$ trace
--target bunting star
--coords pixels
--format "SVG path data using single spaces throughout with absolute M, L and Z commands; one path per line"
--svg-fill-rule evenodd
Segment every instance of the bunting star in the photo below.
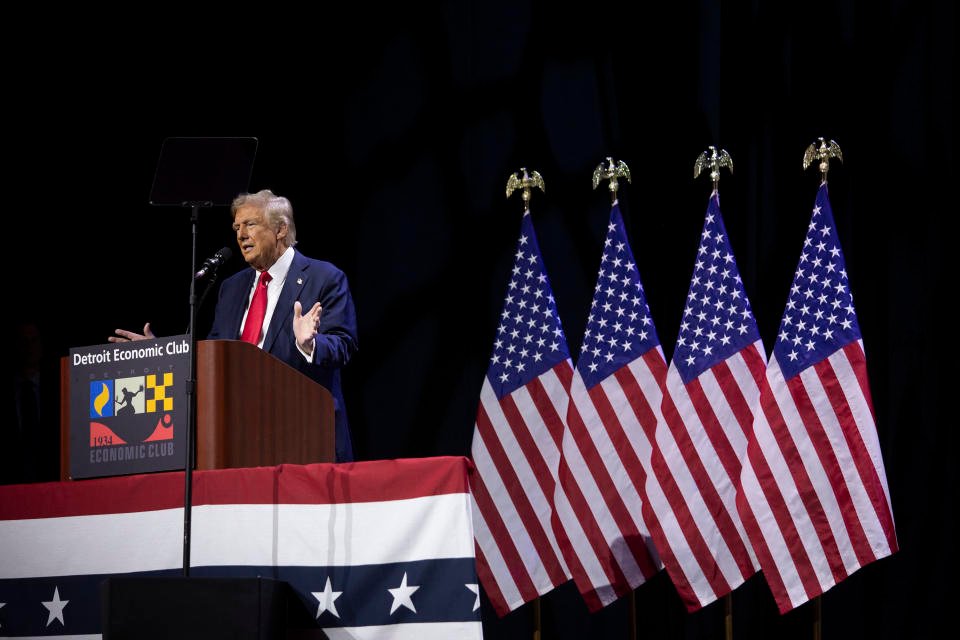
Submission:
M 60 600 L 57 586 L 55 590 L 52 601 L 43 601 L 42 603 L 49 611 L 48 622 L 47 620 L 46 626 L 48 626 L 52 623 L 54 619 L 58 619 L 63 626 L 65 623 L 63 615 L 63 610 L 70 600 Z
M 393 614 L 401 605 L 406 607 L 415 613 L 417 612 L 411 598 L 412 594 L 419 589 L 419 586 L 407 586 L 407 575 L 405 571 L 402 581 L 399 587 L 392 589 L 388 589 L 393 598 L 390 614 Z
M 321 592 L 311 592 L 314 597 L 319 601 L 318 609 L 315 618 L 319 619 L 320 615 L 325 611 L 329 611 L 338 618 L 340 617 L 335 605 L 335 601 L 342 595 L 342 592 L 333 591 L 330 578 L 328 575 L 324 590 Z
M 479 591 L 478 584 L 472 584 L 468 583 L 464 586 L 476 595 L 476 599 L 472 610 L 475 611 L 479 609 L 480 604 Z

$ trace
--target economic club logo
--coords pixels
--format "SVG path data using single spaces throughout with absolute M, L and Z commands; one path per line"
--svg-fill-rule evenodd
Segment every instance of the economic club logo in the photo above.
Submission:
M 174 433 L 172 413 L 174 406 L 171 392 L 174 381 L 173 371 L 160 374 L 91 381 L 89 389 L 90 448 L 131 444 L 116 433 L 117 426 L 123 424 L 123 419 L 137 417 L 141 420 L 149 414 L 158 414 L 155 429 L 141 442 L 173 441 Z

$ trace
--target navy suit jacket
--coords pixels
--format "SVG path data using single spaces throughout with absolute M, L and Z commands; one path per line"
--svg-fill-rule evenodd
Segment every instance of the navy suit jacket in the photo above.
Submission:
M 331 263 L 309 258 L 295 250 L 293 260 L 265 335 L 263 349 L 318 382 L 331 392 L 335 405 L 335 446 L 337 462 L 353 461 L 352 446 L 341 387 L 340 368 L 348 362 L 357 348 L 357 334 L 355 310 L 345 274 Z M 248 268 L 228 278 L 221 284 L 212 328 L 207 339 L 239 339 L 242 320 L 257 273 L 255 269 Z M 301 303 L 305 314 L 318 301 L 322 307 L 319 331 L 316 337 L 312 363 L 308 362 L 297 348 L 293 331 L 293 305 L 298 299 Z

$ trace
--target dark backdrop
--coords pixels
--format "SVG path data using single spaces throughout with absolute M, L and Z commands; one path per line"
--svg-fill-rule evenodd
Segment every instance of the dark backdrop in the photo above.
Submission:
M 728 3 L 594 4 L 561 11 L 555 3 L 497 0 L 318 10 L 301 15 L 200 16 L 153 8 L 137 18 L 84 11 L 23 24 L 27 44 L 6 48 L 4 201 L 15 315 L 36 318 L 44 329 L 50 361 L 65 355 L 71 347 L 103 343 L 116 327 L 139 329 L 149 319 L 158 334 L 181 334 L 187 327 L 192 238 L 189 210 L 147 204 L 161 143 L 167 136 L 255 136 L 260 140 L 250 190 L 269 188 L 292 199 L 303 253 L 335 262 L 350 278 L 359 318 L 360 351 L 345 372 L 345 391 L 359 459 L 468 454 L 479 391 L 489 356 L 520 220 L 521 201 L 503 198 L 507 176 L 523 167 L 540 171 L 548 189 L 533 196 L 533 217 L 569 344 L 574 352 L 582 337 L 609 210 L 608 194 L 590 189 L 592 169 L 608 155 L 628 162 L 634 179 L 620 191 L 627 229 L 666 355 L 672 351 L 711 185 L 691 177 L 694 160 L 710 143 L 729 150 L 736 172 L 721 179 L 722 211 L 766 347 L 773 343 L 819 181 L 815 169 L 801 170 L 803 150 L 820 135 L 837 140 L 845 156 L 830 172 L 831 197 L 861 325 L 901 552 L 861 570 L 822 597 L 824 638 L 924 638 L 953 623 L 946 596 L 955 566 L 956 424 L 944 398 L 951 345 L 947 280 L 947 224 L 957 208 L 948 187 L 954 181 L 954 11 L 949 2 Z M 664 575 L 634 593 L 639 638 L 722 638 L 722 605 L 687 616 Z M 570 584 L 541 599 L 543 638 L 628 637 L 632 612 L 629 598 L 590 616 Z M 813 606 L 779 617 L 761 578 L 755 578 L 733 593 L 736 638 L 812 637 Z M 234 242 L 226 206 L 202 211 L 197 225 L 198 259 Z M 533 605 L 497 620 L 483 603 L 487 638 L 528 638 L 534 625 Z M 212 300 L 200 311 L 200 334 L 209 328 Z M 227 272 L 244 266 L 235 256 Z

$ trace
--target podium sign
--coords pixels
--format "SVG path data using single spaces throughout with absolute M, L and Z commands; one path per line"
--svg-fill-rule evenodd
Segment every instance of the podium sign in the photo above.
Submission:
M 190 363 L 190 343 L 189 334 L 155 339 L 70 349 L 69 359 L 70 400 L 69 423 L 70 478 L 76 479 L 185 469 L 187 447 L 184 427 L 188 411 L 186 384 Z

